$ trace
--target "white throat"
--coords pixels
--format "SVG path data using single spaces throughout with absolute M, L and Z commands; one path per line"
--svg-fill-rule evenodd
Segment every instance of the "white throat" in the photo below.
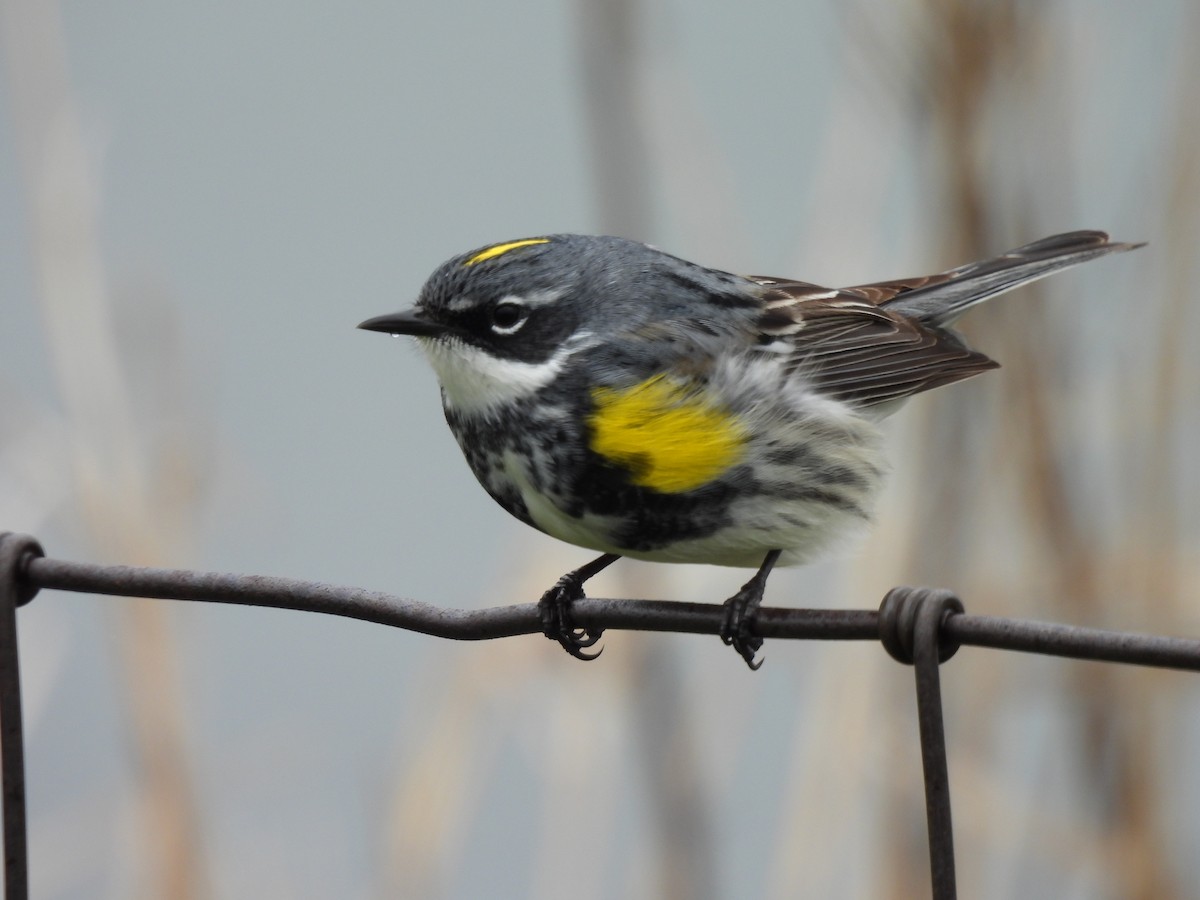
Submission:
M 462 341 L 424 338 L 418 340 L 440 382 L 445 407 L 467 415 L 487 414 L 535 393 L 548 384 L 562 371 L 569 357 L 589 344 L 584 335 L 575 335 L 544 362 L 531 363 L 497 357 Z

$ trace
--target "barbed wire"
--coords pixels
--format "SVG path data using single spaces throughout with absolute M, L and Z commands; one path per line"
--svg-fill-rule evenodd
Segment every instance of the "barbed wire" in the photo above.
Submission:
M 20 700 L 16 610 L 45 589 L 112 595 L 258 606 L 342 616 L 448 639 L 475 641 L 542 633 L 543 625 L 536 603 L 477 609 L 446 609 L 387 593 L 278 577 L 82 563 L 47 558 L 34 537 L 0 532 L 0 764 L 2 768 L 6 897 L 15 900 L 28 896 L 23 743 Z M 966 614 L 960 600 L 947 590 L 898 587 L 889 592 L 878 609 L 801 609 L 762 607 L 757 620 L 757 633 L 769 639 L 880 641 L 893 659 L 914 666 L 920 740 L 924 773 L 932 887 L 934 900 L 948 900 L 956 896 L 948 769 L 942 715 L 939 666 L 964 645 L 1080 659 L 1200 671 L 1200 640 L 1112 631 L 1031 620 Z M 589 630 L 623 630 L 719 634 L 723 620 L 723 606 L 677 601 L 587 598 L 572 604 L 573 621 Z

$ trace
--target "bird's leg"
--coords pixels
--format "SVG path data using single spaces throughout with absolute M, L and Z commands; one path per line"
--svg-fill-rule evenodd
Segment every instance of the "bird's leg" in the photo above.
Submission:
M 575 601 L 585 597 L 583 583 L 619 559 L 618 554 L 604 554 L 591 562 L 562 576 L 541 598 L 538 603 L 544 634 L 559 643 L 571 655 L 582 660 L 591 660 L 597 658 L 603 649 L 590 653 L 584 652 L 601 638 L 603 629 L 590 630 L 576 627 L 571 617 L 570 608 Z
M 757 670 L 762 664 L 762 660 L 755 661 L 756 654 L 763 644 L 763 639 L 754 633 L 758 610 L 761 605 L 767 578 L 781 555 L 781 550 L 769 551 L 757 572 L 738 592 L 724 602 L 724 616 L 720 635 L 725 644 L 732 645 L 752 670 Z

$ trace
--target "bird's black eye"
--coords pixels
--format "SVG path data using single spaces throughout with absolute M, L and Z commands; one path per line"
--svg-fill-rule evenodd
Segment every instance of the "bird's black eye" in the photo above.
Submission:
M 517 330 L 524 321 L 527 314 L 526 309 L 520 304 L 509 302 L 501 302 L 494 307 L 491 312 L 492 331 L 501 334 L 509 334 Z

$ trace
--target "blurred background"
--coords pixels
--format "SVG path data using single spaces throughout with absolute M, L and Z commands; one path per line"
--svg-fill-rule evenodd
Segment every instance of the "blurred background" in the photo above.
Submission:
M 695 3 L 661 0 L 320 4 L 308 0 L 155 4 L 0 0 L 0 529 L 33 533 L 56 558 L 282 575 L 380 589 L 451 607 L 527 602 L 592 554 L 552 542 L 511 519 L 476 486 L 441 418 L 435 380 L 411 345 L 354 330 L 361 319 L 405 307 L 441 260 L 484 243 L 554 231 L 615 232 L 724 269 L 847 284 L 935 271 L 1064 230 L 1100 227 L 1149 247 L 1070 271 L 971 314 L 962 329 L 1004 369 L 921 397 L 890 423 L 895 469 L 877 527 L 831 562 L 772 577 L 769 604 L 873 608 L 895 583 L 955 588 L 972 612 L 1189 636 L 1199 635 L 1200 362 L 1185 342 L 1200 333 L 1200 8 L 1195 2 L 946 0 Z M 540 636 L 461 645 L 347 620 L 288 612 L 44 592 L 20 614 L 34 896 L 53 898 L 521 898 L 922 897 L 929 889 L 912 675 L 874 646 L 770 642 L 756 675 L 715 638 L 609 632 L 601 660 L 582 666 Z M 960 888 L 969 897 L 1200 898 L 1200 682 L 1188 675 L 964 649 L 943 670 Z M 624 563 L 591 582 L 591 594 L 719 602 L 746 580 L 745 571 Z

